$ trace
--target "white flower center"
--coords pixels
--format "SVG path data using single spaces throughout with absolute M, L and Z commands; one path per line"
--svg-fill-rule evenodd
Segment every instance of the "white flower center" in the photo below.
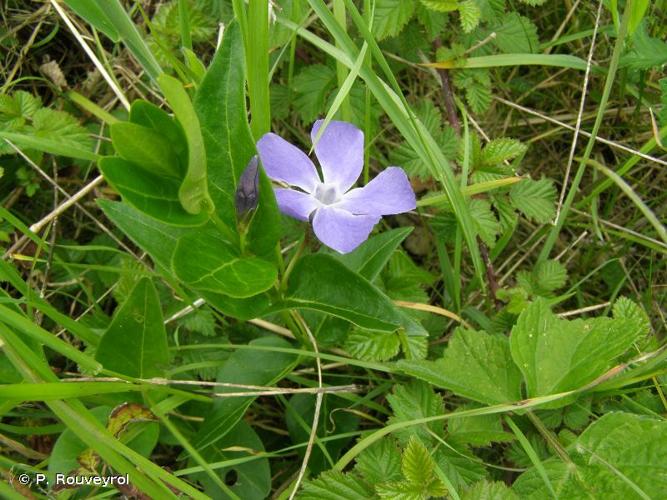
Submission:
M 336 186 L 332 184 L 327 184 L 321 183 L 316 186 L 314 195 L 316 199 L 325 205 L 330 205 L 340 201 L 341 197 Z

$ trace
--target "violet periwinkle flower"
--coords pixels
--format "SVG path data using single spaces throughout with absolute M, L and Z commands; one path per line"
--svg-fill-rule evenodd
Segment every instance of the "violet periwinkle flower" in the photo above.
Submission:
M 339 121 L 331 121 L 316 144 L 314 149 L 322 171 L 322 178 L 306 154 L 276 134 L 267 133 L 257 142 L 257 148 L 266 173 L 272 180 L 288 184 L 289 188 L 274 187 L 279 208 L 285 214 L 304 221 L 311 219 L 314 233 L 321 242 L 341 253 L 350 252 L 367 239 L 374 226 L 379 222 L 382 216 L 402 213 L 416 208 L 415 194 L 403 169 L 399 167 L 388 167 L 364 187 L 352 188 L 362 172 L 364 156 L 364 134 L 352 124 Z M 314 142 L 323 120 L 319 120 L 315 123 L 311 132 L 311 138 Z

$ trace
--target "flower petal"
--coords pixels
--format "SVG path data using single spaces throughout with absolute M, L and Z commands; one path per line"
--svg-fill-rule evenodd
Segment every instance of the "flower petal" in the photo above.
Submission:
M 314 165 L 305 153 L 276 134 L 267 133 L 257 142 L 257 148 L 265 171 L 271 179 L 285 182 L 293 186 L 299 187 L 309 192 L 313 191 L 316 185 L 321 181 Z
M 388 167 L 365 186 L 361 188 L 354 189 L 345 194 L 338 206 L 355 214 L 384 215 L 399 214 L 416 208 L 416 197 L 405 172 L 400 167 Z
M 291 189 L 274 188 L 276 198 L 280 211 L 285 214 L 300 220 L 307 221 L 310 215 L 320 204 L 312 195 Z
M 363 132 L 350 123 L 338 121 L 331 121 L 326 128 L 315 146 L 315 152 L 321 166 L 325 183 L 336 185 L 342 194 L 352 187 L 362 172 L 364 157 L 364 136 Z M 311 132 L 311 138 L 314 143 L 323 120 L 317 120 Z
M 316 211 L 313 220 L 313 228 L 316 235 L 320 241 L 329 247 L 341 253 L 347 253 L 353 250 L 367 239 L 374 226 L 378 223 L 381 217 L 377 216 L 359 215 L 354 215 L 344 210 L 329 206 L 323 206 Z

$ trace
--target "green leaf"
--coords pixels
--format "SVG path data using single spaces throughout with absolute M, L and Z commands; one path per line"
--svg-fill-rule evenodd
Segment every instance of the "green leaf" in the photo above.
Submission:
M 42 108 L 42 104 L 41 100 L 38 96 L 34 96 L 28 92 L 20 90 L 11 94 L 4 94 L 0 95 L 0 123 L 4 127 L 14 127 L 22 125 L 35 114 L 38 110 Z
M 569 448 L 569 454 L 575 464 L 571 467 L 555 458 L 544 462 L 545 469 L 560 498 L 661 498 L 667 488 L 667 424 L 664 420 L 620 412 L 614 412 L 604 415 L 588 427 Z M 522 474 L 512 486 L 520 498 L 545 498 L 548 494 L 534 467 Z
M 632 328 L 637 330 L 640 337 L 648 335 L 651 330 L 651 324 L 648 316 L 644 309 L 631 300 L 625 297 L 620 297 L 615 302 L 612 309 L 614 318 L 623 319 L 632 323 Z
M 392 394 L 386 396 L 394 415 L 389 419 L 389 424 L 440 415 L 444 413 L 444 404 L 441 396 L 437 394 L 429 384 L 418 380 L 414 380 L 407 384 L 395 386 Z M 433 438 L 430 433 L 431 432 L 441 436 L 443 432 L 443 421 L 437 421 L 417 427 L 413 427 L 396 432 L 396 436 L 404 441 L 408 441 L 411 436 L 416 436 L 426 442 L 431 442 Z
M 368 500 L 373 494 L 363 482 L 352 473 L 345 474 L 338 471 L 331 470 L 322 474 L 315 480 L 309 481 L 305 481 L 303 485 L 303 490 L 299 496 L 300 500 L 338 500 L 342 499 L 351 500 Z
M 332 91 L 336 83 L 336 74 L 334 70 L 327 66 L 322 64 L 313 64 L 305 67 L 294 79 L 293 88 L 295 93 L 294 100 L 294 108 L 301 117 L 304 122 L 308 123 L 312 122 L 323 112 L 328 94 Z
M 440 12 L 450 12 L 458 9 L 458 0 L 420 0 L 423 5 L 432 10 Z
M 254 211 L 248 232 L 245 237 L 246 247 L 249 251 L 259 256 L 271 259 L 275 258 L 276 246 L 282 236 L 283 232 L 282 216 L 278 208 L 273 188 L 271 181 L 260 166 L 258 187 L 259 193 L 259 198 L 257 206 Z
M 378 41 L 391 37 L 397 36 L 412 17 L 415 11 L 416 2 L 413 0 L 376 0 L 375 5 L 375 15 L 373 21 L 373 31 Z
M 116 151 L 122 158 L 137 165 L 147 171 L 156 175 L 172 177 L 180 180 L 181 170 L 177 154 L 172 148 L 170 141 L 159 132 L 149 128 L 129 122 L 120 122 L 110 126 L 113 144 Z
M 364 278 L 350 270 L 336 259 L 326 255 L 315 254 L 304 257 L 296 264 L 289 281 L 287 300 L 283 307 L 291 307 L 318 310 L 346 320 L 360 327 L 372 330 L 392 332 L 402 328 L 410 335 L 425 336 L 426 333 L 420 325 L 406 316 L 394 306 L 390 299 Z
M 413 436 L 409 441 L 407 446 L 403 452 L 401 463 L 401 470 L 405 480 L 399 481 L 382 483 L 376 486 L 376 490 L 381 498 L 403 498 L 401 499 L 440 497 L 444 496 L 447 490 L 435 473 L 436 464 L 425 446 L 417 437 Z
M 5 139 L 10 141 L 19 148 L 26 149 L 31 149 L 54 155 L 84 160 L 91 161 L 96 161 L 100 158 L 96 153 L 84 148 L 70 144 L 64 144 L 58 138 L 44 137 L 39 137 L 29 130 L 25 133 L 18 133 L 0 130 L 0 139 Z M 11 152 L 15 152 L 12 148 Z
M 556 190 L 551 179 L 544 178 L 537 181 L 529 179 L 523 180 L 512 186 L 510 193 L 510 198 L 513 205 L 516 208 L 527 217 L 539 223 L 546 223 L 553 219 L 555 215 Z
M 612 366 L 614 360 L 625 352 L 640 333 L 633 321 L 622 318 L 598 318 L 586 320 L 579 319 L 572 321 L 560 319 L 551 312 L 545 299 L 538 299 L 521 313 L 510 337 L 510 342 L 512 358 L 523 374 L 529 398 L 541 396 L 577 389 L 594 380 Z M 555 404 L 562 405 L 564 401 L 560 401 Z
M 164 110 L 147 101 L 141 100 L 135 100 L 131 106 L 129 120 L 132 123 L 146 127 L 161 135 L 170 144 L 170 148 L 176 152 L 180 161 L 179 170 L 179 178 L 184 171 L 188 160 L 188 147 L 186 138 L 183 130 L 179 123 Z
M 176 226 L 162 222 L 143 213 L 124 203 L 112 202 L 108 200 L 98 200 L 98 203 L 107 217 L 127 235 L 136 244 L 150 255 L 160 271 L 167 277 L 171 277 L 171 262 L 179 238 L 189 234 L 196 234 L 200 231 L 212 231 L 214 226 L 210 224 L 201 228 L 189 228 Z M 251 319 L 260 315 L 269 306 L 268 299 L 265 295 L 258 296 L 251 299 L 234 299 L 227 295 L 205 291 L 200 294 L 206 301 L 224 314 L 240 319 Z
M 518 495 L 504 483 L 500 481 L 495 481 L 491 482 L 486 480 L 482 480 L 474 484 L 461 495 L 461 500 L 519 500 Z
M 206 150 L 209 188 L 218 215 L 229 227 L 234 227 L 236 219 L 234 196 L 238 179 L 255 152 L 255 148 L 248 123 L 246 107 L 243 44 L 237 23 L 232 23 L 226 29 L 222 44 L 218 50 L 197 92 L 194 103 L 199 120 Z
M 564 286 L 567 281 L 567 271 L 564 265 L 555 260 L 547 260 L 537 264 L 533 272 L 533 288 L 536 293 L 540 295 L 545 296 L 554 291 Z
M 408 375 L 424 380 L 438 387 L 446 388 L 459 395 L 477 401 L 488 404 L 506 403 L 521 400 L 521 374 L 512 361 L 508 339 L 500 335 L 494 335 L 481 331 L 474 331 L 458 328 L 449 343 L 442 358 L 436 361 L 399 361 L 397 364 L 401 371 Z
M 292 346 L 286 341 L 277 336 L 259 338 L 248 343 L 248 348 L 235 351 L 227 360 L 221 368 L 217 377 L 217 382 L 227 383 L 268 386 L 275 384 L 291 371 L 296 361 L 296 356 L 272 349 L 288 349 Z M 255 398 L 251 397 L 235 397 L 218 399 L 193 440 L 193 444 L 200 452 L 206 448 L 218 442 L 233 429 Z M 221 387 L 216 390 L 221 393 L 238 391 L 238 389 Z
M 373 484 L 377 484 L 386 481 L 394 481 L 400 479 L 401 475 L 401 455 L 399 450 L 392 439 L 386 438 L 376 442 L 367 448 L 358 456 L 355 467 L 355 471 L 359 472 L 368 483 Z
M 221 480 L 226 481 L 229 489 L 241 499 L 265 499 L 271 491 L 271 472 L 268 459 L 264 457 L 255 457 L 253 460 L 215 469 Z M 213 463 L 246 459 L 253 454 L 265 452 L 263 442 L 250 425 L 241 420 L 221 439 L 204 450 L 202 457 L 209 463 Z M 199 473 L 193 476 L 204 485 L 205 491 L 211 498 L 220 497 L 221 493 L 220 489 L 206 473 Z M 196 462 L 192 459 L 189 466 L 197 466 Z M 237 478 L 232 483 L 232 478 Z
M 490 76 L 487 69 L 466 69 L 464 70 L 456 71 L 453 79 L 455 86 L 465 92 L 466 100 L 474 113 L 480 114 L 485 112 L 488 108 L 492 97 Z
M 207 169 L 207 160 L 205 147 L 198 117 L 188 95 L 180 81 L 166 74 L 161 74 L 157 81 L 163 93 L 185 133 L 188 145 L 188 163 L 186 173 L 178 192 L 179 199 L 184 209 L 189 213 L 196 215 L 202 212 L 211 213 L 215 208 L 214 203 L 208 192 Z
M 482 151 L 480 161 L 482 167 L 495 167 L 500 165 L 504 162 L 526 154 L 527 146 L 518 140 L 510 138 L 500 138 L 493 140 L 486 145 Z
M 462 417 L 453 418 L 448 421 L 448 429 L 449 439 L 456 444 L 478 446 L 487 446 L 495 442 L 508 442 L 514 440 L 514 435 L 504 431 L 501 423 L 500 416 L 496 414 Z M 461 405 L 458 409 L 462 410 L 470 409 L 474 407 Z
M 352 438 L 342 437 L 347 433 L 351 433 L 357 429 L 359 424 L 359 417 L 351 411 L 351 403 L 342 398 L 328 394 L 322 405 L 317 433 L 318 438 L 321 439 L 312 450 L 309 462 L 309 470 L 314 475 L 329 469 L 332 461 L 337 460 L 343 448 L 347 446 Z M 315 410 L 316 396 L 311 394 L 296 394 L 289 398 L 289 402 L 284 411 L 285 420 L 291 441 L 296 445 L 308 442 Z M 298 453 L 301 460 L 305 455 L 305 447 L 299 447 Z M 337 436 L 332 440 L 324 440 L 325 438 Z
M 208 218 L 206 213 L 202 213 L 194 215 L 185 211 L 179 199 L 179 180 L 147 171 L 128 161 L 118 157 L 106 157 L 99 162 L 100 170 L 109 184 L 123 197 L 123 201 L 144 213 L 160 221 L 177 226 L 196 226 L 204 224 Z
M 265 291 L 272 287 L 277 279 L 277 270 L 273 264 L 256 257 L 242 257 L 217 231 L 200 231 L 187 234 L 179 238 L 172 259 L 172 268 L 176 276 L 187 285 L 195 290 L 219 293 L 235 298 L 248 298 Z
M 500 224 L 493 212 L 491 208 L 491 204 L 486 200 L 475 198 L 469 199 L 469 207 L 478 235 L 489 247 L 494 247 L 497 235 L 500 231 Z
M 497 18 L 496 22 L 492 23 L 490 29 L 496 33 L 496 37 L 493 42 L 503 53 L 536 53 L 539 47 L 539 42 L 537 34 L 537 28 L 531 20 L 512 11 Z
M 368 280 L 372 282 L 376 279 L 396 250 L 403 241 L 414 229 L 410 227 L 403 227 L 385 231 L 370 238 L 363 243 L 352 252 L 345 254 L 335 254 L 334 256 L 352 270 L 356 272 Z
M 104 334 L 96 351 L 95 357 L 106 369 L 139 378 L 163 377 L 169 361 L 169 353 L 161 308 L 157 292 L 151 280 L 143 277 L 137 284 L 125 303 L 117 310 L 111 323 Z
M 47 108 L 41 108 L 32 114 L 32 126 L 31 131 L 37 137 L 57 141 L 64 147 L 76 148 L 91 151 L 93 144 L 88 131 L 80 125 L 77 119 L 68 113 Z
M 396 356 L 399 352 L 401 347 L 401 343 L 399 335 L 394 332 L 385 332 L 359 329 L 354 328 L 348 336 L 345 342 L 345 350 L 358 359 L 376 361 L 386 361 Z
M 475 0 L 465 0 L 459 3 L 458 8 L 460 16 L 460 22 L 462 30 L 466 33 L 469 33 L 476 28 L 479 23 L 481 16 L 481 11 Z
M 584 472 L 584 482 L 590 485 L 597 498 L 615 496 L 626 498 L 634 498 L 640 491 L 650 498 L 660 498 L 667 489 L 667 422 L 663 419 L 657 419 L 631 414 L 614 412 L 604 415 L 589 427 L 577 440 L 575 448 L 588 467 Z
M 635 70 L 645 70 L 661 66 L 667 63 L 667 42 L 658 38 L 653 38 L 648 35 L 645 27 L 642 27 L 635 32 L 632 48 L 620 58 L 620 67 L 626 67 Z

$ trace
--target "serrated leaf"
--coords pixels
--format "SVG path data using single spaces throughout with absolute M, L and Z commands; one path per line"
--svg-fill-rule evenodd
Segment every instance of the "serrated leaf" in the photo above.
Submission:
M 375 5 L 375 16 L 373 22 L 373 31 L 378 41 L 398 35 L 413 16 L 416 4 L 415 0 L 376 0 Z
M 480 114 L 485 112 L 488 108 L 490 104 L 492 96 L 490 76 L 488 70 L 484 69 L 466 69 L 462 70 L 457 70 L 454 74 L 454 83 L 456 87 L 465 92 L 466 100 L 474 113 Z
M 78 124 L 80 123 L 74 117 L 67 113 L 46 108 L 42 108 L 33 113 L 32 120 L 32 129 L 36 136 L 59 141 L 65 147 L 79 148 L 88 150 L 92 148 L 92 141 L 87 130 Z
M 408 421 L 420 418 L 441 415 L 444 410 L 442 398 L 426 383 L 415 379 L 408 384 L 395 386 L 393 393 L 387 396 L 394 415 L 389 419 L 390 424 L 404 421 Z M 440 420 L 422 426 L 409 428 L 395 433 L 400 439 L 407 440 L 412 436 L 417 436 L 428 443 L 433 439 L 428 430 L 440 435 L 442 434 L 443 424 Z
M 512 186 L 510 193 L 510 198 L 513 205 L 516 208 L 527 217 L 539 223 L 548 223 L 555 215 L 555 206 L 557 193 L 555 187 L 550 179 L 543 178 L 537 181 L 530 179 L 523 180 Z
M 500 481 L 490 481 L 484 480 L 476 483 L 469 488 L 465 490 L 461 496 L 461 500 L 519 500 L 518 495 L 504 483 Z
M 420 0 L 423 5 L 432 10 L 440 12 L 450 12 L 458 9 L 458 0 Z
M 558 289 L 563 287 L 567 281 L 567 270 L 563 264 L 555 260 L 548 260 L 537 264 L 533 272 L 533 287 L 536 293 L 541 295 L 545 295 Z
M 464 0 L 458 4 L 458 9 L 460 16 L 460 22 L 462 30 L 466 33 L 469 33 L 476 28 L 479 23 L 481 16 L 481 11 L 475 0 Z
M 489 404 L 504 403 L 521 400 L 521 374 L 512 361 L 508 339 L 500 335 L 494 335 L 481 331 L 475 331 L 457 328 L 442 356 L 438 361 L 400 361 L 396 364 L 404 373 L 426 381 L 436 386 L 448 389 L 457 394 L 476 401 Z
M 486 145 L 481 152 L 480 163 L 482 167 L 492 167 L 497 166 L 505 162 L 525 154 L 527 146 L 518 140 L 510 138 L 501 138 L 493 140 Z
M 355 471 L 358 471 L 369 484 L 377 484 L 386 481 L 395 481 L 401 477 L 401 456 L 400 452 L 392 439 L 382 439 L 367 448 L 358 456 L 355 467 Z
M 658 38 L 654 38 L 649 36 L 644 25 L 634 33 L 632 48 L 625 54 L 621 57 L 620 64 L 621 67 L 627 67 L 634 70 L 644 70 L 661 66 L 667 63 L 667 42 Z
M 368 490 L 365 484 L 352 473 L 343 473 L 338 471 L 330 470 L 320 475 L 316 480 L 304 481 L 303 489 L 299 496 L 300 500 L 338 500 L 342 499 L 357 500 L 366 500 L 372 496 L 373 492 Z
M 537 28 L 531 20 L 514 12 L 510 12 L 501 16 L 491 25 L 491 29 L 496 33 L 496 37 L 493 42 L 503 53 L 535 53 L 539 47 L 539 42 L 537 34 Z
M 416 18 L 423 27 L 427 33 L 428 41 L 432 41 L 441 34 L 442 31 L 448 20 L 447 13 L 442 11 L 433 10 L 426 7 L 423 2 L 417 6 L 416 13 Z
M 403 453 L 401 465 L 401 469 L 404 476 L 407 481 L 420 489 L 424 497 L 434 496 L 436 497 L 445 495 L 446 490 L 443 484 L 435 475 L 435 463 L 429 452 L 422 442 L 413 435 Z
M 380 332 L 369 330 L 353 329 L 346 339 L 345 346 L 345 350 L 358 359 L 376 361 L 386 361 L 394 357 L 399 353 L 401 345 L 400 339 L 397 333 L 393 332 Z
M 468 204 L 478 235 L 488 246 L 493 247 L 497 236 L 500 231 L 500 224 L 491 209 L 491 204 L 486 200 L 471 198 Z
M 640 336 L 644 336 L 649 334 L 651 330 L 651 323 L 644 309 L 634 302 L 626 297 L 621 297 L 616 300 L 613 306 L 612 310 L 614 318 L 623 319 L 632 322 L 634 328 L 638 330 Z
M 192 332 L 195 332 L 207 337 L 212 337 L 216 335 L 215 328 L 216 324 L 215 317 L 211 311 L 207 309 L 197 309 L 183 318 L 180 322 L 181 322 L 182 327 Z
M 661 419 L 621 412 L 612 412 L 604 415 L 588 427 L 568 449 L 574 464 L 569 465 L 557 459 L 551 459 L 542 463 L 559 498 L 662 498 L 667 488 L 667 422 Z M 532 468 L 520 476 L 512 487 L 521 498 L 546 498 L 549 493 L 536 470 Z
M 629 348 L 640 333 L 633 321 L 621 318 L 612 319 L 603 317 L 585 320 L 579 319 L 571 321 L 560 319 L 550 311 L 547 300 L 540 298 L 523 311 L 514 327 L 510 336 L 510 342 L 512 358 L 523 374 L 529 398 L 541 396 L 577 389 L 594 380 L 612 366 L 613 362 Z M 556 405 L 561 406 L 564 401 L 558 401 Z
M 322 64 L 316 64 L 305 67 L 295 78 L 293 83 L 294 93 L 294 108 L 299 114 L 304 122 L 311 123 L 325 110 L 325 103 L 328 95 L 334 87 L 336 82 L 336 75 L 334 70 L 327 66 Z

